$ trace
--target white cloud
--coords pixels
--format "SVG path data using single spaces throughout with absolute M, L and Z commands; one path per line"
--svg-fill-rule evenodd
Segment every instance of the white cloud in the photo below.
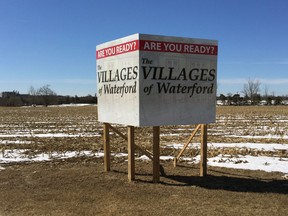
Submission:
M 96 79 L 65 79 L 51 80 L 45 79 L 47 80 L 39 80 L 35 79 L 37 80 L 0 80 L 0 83 L 20 84 L 44 84 L 50 84 L 52 85 L 54 83 L 60 84 L 58 83 L 73 84 L 95 84 L 96 86 Z
M 282 59 L 284 60 L 268 61 L 253 61 L 255 62 L 251 61 L 219 61 L 219 64 L 228 65 L 288 65 L 288 59 Z
M 257 80 L 262 84 L 278 85 L 287 84 L 288 86 L 288 79 L 266 79 L 260 78 L 256 78 L 252 80 Z M 218 79 L 218 83 L 223 84 L 231 84 L 229 85 L 242 84 L 247 83 L 247 80 L 249 79 L 237 78 L 233 78 L 231 79 Z
M 257 79 L 261 82 L 259 83 L 266 84 L 276 85 L 279 84 L 287 84 L 288 86 L 288 79 Z
M 218 79 L 218 83 L 223 84 L 228 84 L 232 85 L 239 84 L 243 84 L 247 82 L 247 81 L 246 79 L 238 78 L 235 78 L 231 79 Z
M 61 82 L 73 84 L 94 84 L 96 87 L 96 79 L 68 79 L 64 80 L 59 80 L 59 82 Z
M 280 60 L 278 61 L 270 61 L 256 62 L 252 62 L 249 64 L 253 64 L 266 65 L 288 65 L 288 60 Z

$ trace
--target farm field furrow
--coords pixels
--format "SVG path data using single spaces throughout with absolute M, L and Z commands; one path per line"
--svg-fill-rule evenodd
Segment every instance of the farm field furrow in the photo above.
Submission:
M 61 157 L 103 157 L 102 135 L 103 131 L 101 123 L 97 121 L 97 106 L 61 107 L 22 107 L 18 108 L 8 107 L 0 107 L 0 146 L 1 152 L 0 163 L 7 163 L 23 161 L 39 161 L 39 157 L 49 161 Z M 249 156 L 273 156 L 288 159 L 288 152 L 286 146 L 288 146 L 288 107 L 283 106 L 267 107 L 254 107 L 218 107 L 216 123 L 208 125 L 208 154 L 211 160 L 215 157 L 221 155 L 228 155 L 239 157 L 238 155 Z M 161 126 L 161 155 L 171 159 L 176 156 L 179 151 L 174 145 L 183 145 L 186 141 L 195 127 L 194 125 L 185 125 L 181 126 Z M 146 127 L 142 128 L 136 128 L 136 144 L 137 144 L 150 151 L 152 150 L 151 141 L 151 127 Z M 111 151 L 118 156 L 122 154 L 126 157 L 127 153 L 127 144 L 122 138 L 110 131 L 111 135 Z M 184 155 L 185 158 L 197 157 L 199 153 L 199 137 L 196 136 L 187 150 Z M 248 143 L 266 145 L 272 145 L 281 144 L 286 148 L 268 151 L 263 148 L 254 149 L 250 147 Z M 122 125 L 113 125 L 125 134 L 127 129 Z M 220 142 L 222 147 L 214 147 Z M 229 146 L 232 142 L 234 146 Z M 138 153 L 138 157 L 142 156 Z
M 0 107 L 0 214 L 9 216 L 18 215 L 157 215 L 257 215 L 265 216 L 276 215 L 287 215 L 288 189 L 288 130 L 287 125 L 288 107 L 217 107 L 217 122 L 208 126 L 208 177 L 199 177 L 200 141 L 198 132 L 178 162 L 178 166 L 174 168 L 172 159 L 179 153 L 196 125 L 170 126 L 162 126 L 160 140 L 161 154 L 160 158 L 163 171 L 159 184 L 152 184 L 152 161 L 136 150 L 136 178 L 134 183 L 127 183 L 127 142 L 111 130 L 111 172 L 103 172 L 103 126 L 97 119 L 97 106 L 70 107 Z M 152 127 L 135 128 L 136 144 L 152 152 Z M 125 135 L 128 129 L 122 125 L 113 125 Z

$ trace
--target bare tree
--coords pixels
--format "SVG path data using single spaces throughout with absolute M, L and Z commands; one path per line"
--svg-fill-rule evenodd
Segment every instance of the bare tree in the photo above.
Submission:
M 260 90 L 260 86 L 261 84 L 259 80 L 250 79 L 250 77 L 247 82 L 247 83 L 244 84 L 243 89 L 243 94 L 246 96 L 251 100 L 251 104 L 256 104 L 256 101 L 257 97 L 255 97 L 259 94 Z
M 267 100 L 267 99 L 269 95 L 269 85 L 265 85 L 264 90 L 264 96 L 266 100 Z
M 45 107 L 46 106 L 48 106 L 51 102 L 53 100 L 57 97 L 54 96 L 58 95 L 50 88 L 50 85 L 45 85 L 41 87 L 37 90 L 37 95 L 41 96 L 43 99 Z
M 50 85 L 45 85 L 41 87 L 40 87 L 38 91 L 38 94 L 43 96 L 56 95 L 56 94 L 52 89 L 51 91 Z
M 37 94 L 37 90 L 32 86 L 30 86 L 28 92 L 29 95 L 32 96 L 36 96 Z
M 31 85 L 29 88 L 28 93 L 30 96 L 30 102 L 34 107 L 36 105 L 37 101 L 37 96 L 38 94 L 36 89 Z
M 272 101 L 271 97 L 269 97 L 269 86 L 267 85 L 265 85 L 264 90 L 264 98 L 266 101 L 265 105 L 271 105 L 271 101 Z

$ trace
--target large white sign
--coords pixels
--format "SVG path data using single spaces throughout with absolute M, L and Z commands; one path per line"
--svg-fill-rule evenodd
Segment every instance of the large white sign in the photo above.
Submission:
M 136 34 L 96 46 L 97 72 L 98 119 L 102 122 L 115 123 L 136 126 L 149 126 L 195 124 L 206 124 L 215 122 L 216 112 L 217 57 L 218 49 L 218 43 L 214 40 L 196 39 L 176 37 L 159 36 L 142 34 Z

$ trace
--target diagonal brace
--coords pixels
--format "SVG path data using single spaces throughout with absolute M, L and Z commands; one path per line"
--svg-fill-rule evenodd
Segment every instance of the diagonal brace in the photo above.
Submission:
M 147 156 L 147 157 L 153 161 L 153 155 L 149 152 L 146 150 L 135 144 L 135 148 L 141 152 L 143 152 L 141 153 Z M 120 131 L 114 127 L 110 124 L 108 124 L 112 131 L 113 131 L 125 140 L 128 141 L 127 135 L 126 137 L 121 131 Z
M 173 163 L 175 168 L 177 166 L 177 162 L 180 158 L 185 150 L 188 146 L 193 138 L 197 132 L 201 127 L 201 124 L 198 124 L 197 127 L 196 127 L 187 141 L 180 152 L 177 156 L 177 157 L 174 158 L 174 162 Z

